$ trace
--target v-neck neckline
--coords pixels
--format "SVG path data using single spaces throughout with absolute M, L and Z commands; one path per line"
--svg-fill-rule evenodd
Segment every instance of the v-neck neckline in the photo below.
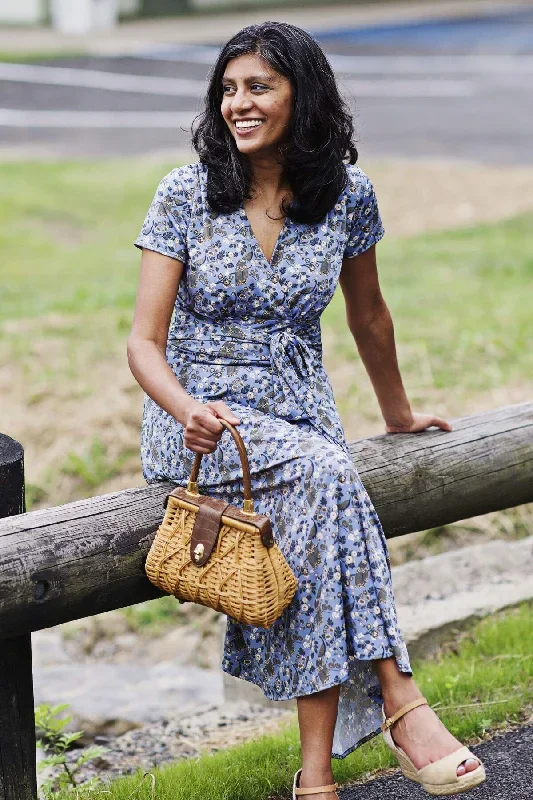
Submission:
M 279 232 L 269 261 L 265 255 L 254 232 L 250 221 L 244 207 L 244 202 L 241 202 L 240 210 L 248 229 L 253 245 L 256 249 L 266 264 L 271 267 L 275 255 L 276 255 L 281 238 L 287 226 L 288 216 L 286 216 Z

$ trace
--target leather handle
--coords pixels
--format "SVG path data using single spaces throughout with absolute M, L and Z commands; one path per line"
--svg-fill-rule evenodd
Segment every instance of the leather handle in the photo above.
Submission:
M 253 514 L 253 502 L 251 492 L 251 482 L 249 462 L 245 446 L 241 436 L 235 427 L 231 423 L 220 417 L 216 417 L 230 432 L 236 444 L 239 454 L 243 473 L 244 495 L 243 512 Z M 196 453 L 190 475 L 189 482 L 187 488 L 187 493 L 197 496 L 199 495 L 197 484 L 198 476 L 203 453 Z

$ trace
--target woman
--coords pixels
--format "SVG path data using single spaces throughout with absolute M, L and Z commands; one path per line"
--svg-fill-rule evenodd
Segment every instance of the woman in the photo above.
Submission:
M 320 317 L 339 281 L 346 301 L 347 322 L 374 387 L 388 432 L 417 432 L 434 425 L 450 431 L 447 421 L 411 410 L 398 369 L 392 322 L 378 285 L 375 245 L 384 234 L 371 182 L 357 166 L 351 118 L 340 97 L 331 68 L 318 44 L 303 30 L 287 24 L 268 22 L 243 29 L 224 46 L 211 75 L 205 109 L 192 137 L 201 161 L 174 170 L 161 180 L 136 245 L 143 250 L 137 304 L 127 351 L 131 370 L 146 393 L 141 440 L 143 471 L 148 483 L 166 480 L 185 486 L 195 453 L 212 454 L 203 458 L 199 481 L 204 491 L 235 505 L 243 503 L 240 463 L 234 444 L 217 417 L 239 426 L 249 454 L 256 511 L 271 516 L 275 538 L 300 583 L 294 600 L 269 630 L 242 625 L 228 617 L 222 670 L 261 686 L 267 697 L 279 700 L 297 697 L 303 767 L 294 776 L 293 797 L 311 793 L 316 800 L 336 800 L 330 757 L 342 758 L 380 731 L 385 714 L 389 719 L 385 736 L 407 775 L 435 794 L 463 791 L 484 780 L 483 765 L 445 729 L 413 681 L 407 650 L 397 624 L 386 541 L 378 517 L 353 464 L 322 360 Z

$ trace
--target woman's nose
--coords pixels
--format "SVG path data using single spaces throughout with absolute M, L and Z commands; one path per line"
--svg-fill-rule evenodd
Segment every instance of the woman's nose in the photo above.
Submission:
M 252 107 L 253 103 L 247 92 L 244 90 L 237 90 L 231 101 L 231 110 L 234 112 L 239 112 L 248 109 Z

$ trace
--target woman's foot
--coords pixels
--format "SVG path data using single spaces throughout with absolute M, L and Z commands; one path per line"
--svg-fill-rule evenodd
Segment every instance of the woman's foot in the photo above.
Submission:
M 429 705 L 421 705 L 409 711 L 392 725 L 390 732 L 395 744 L 404 751 L 418 770 L 430 763 L 434 762 L 458 749 L 462 744 L 449 732 Z M 395 695 L 393 699 L 384 697 L 384 711 L 386 716 L 390 717 L 406 704 L 422 696 L 420 692 L 416 690 L 402 695 Z M 477 760 L 468 759 L 457 767 L 457 775 L 461 776 L 478 768 L 481 763 Z
M 304 766 L 301 773 L 298 788 L 308 788 L 332 785 L 335 781 L 331 770 L 321 771 L 312 768 L 307 770 Z M 337 792 L 326 792 L 310 795 L 302 795 L 300 800 L 330 800 L 339 800 Z

